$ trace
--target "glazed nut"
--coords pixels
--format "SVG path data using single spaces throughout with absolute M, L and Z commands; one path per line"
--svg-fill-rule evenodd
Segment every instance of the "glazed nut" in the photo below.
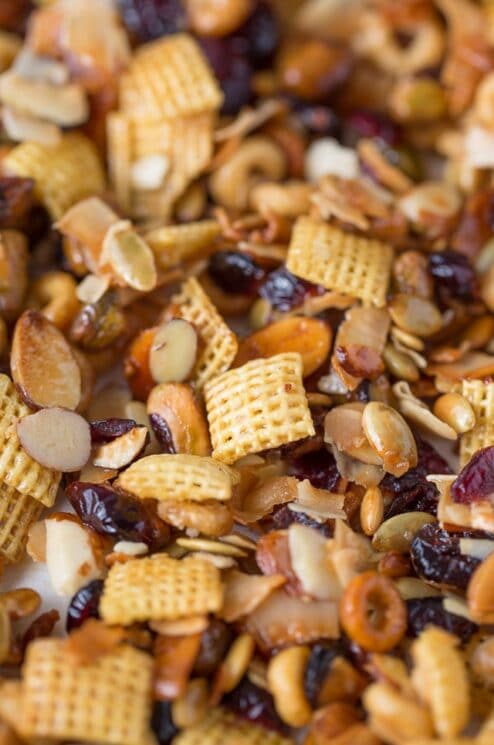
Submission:
M 283 721 L 291 727 L 304 727 L 309 721 L 312 713 L 311 707 L 306 697 L 304 689 L 304 679 L 305 669 L 310 653 L 308 646 L 296 646 L 287 648 L 271 658 L 268 665 L 267 678 L 269 689 L 274 699 L 276 710 Z
M 367 651 L 376 652 L 386 652 L 395 647 L 405 634 L 407 626 L 407 613 L 405 605 L 390 579 L 373 571 L 368 571 L 354 577 L 347 585 L 340 602 L 340 620 L 343 628 L 349 637 Z
M 377 487 L 370 487 L 365 493 L 360 506 L 360 524 L 365 535 L 372 536 L 381 524 L 384 512 L 384 502 L 381 490 Z
M 125 330 L 126 324 L 125 316 L 117 301 L 116 291 L 107 291 L 96 300 L 83 306 L 73 320 L 69 332 L 70 340 L 87 351 L 95 351 L 107 348 L 113 344 L 121 333 Z
M 183 695 L 173 701 L 171 705 L 171 713 L 173 722 L 177 728 L 182 728 L 191 727 L 199 723 L 203 719 L 207 712 L 209 695 L 207 679 L 203 678 L 196 678 L 189 681 Z
M 28 304 L 37 309 L 56 326 L 63 331 L 72 321 L 81 307 L 76 293 L 77 287 L 75 279 L 67 272 L 54 271 L 42 275 L 33 283 L 28 299 Z
M 414 437 L 407 423 L 397 411 L 388 405 L 376 401 L 368 403 L 365 407 L 362 417 L 362 426 L 369 443 L 382 460 L 384 469 L 396 476 L 401 476 L 417 464 L 417 450 Z
M 90 457 L 91 441 L 90 429 L 88 423 L 78 414 L 72 411 L 58 407 L 44 408 L 35 413 L 23 417 L 17 424 L 17 433 L 22 446 L 31 457 L 45 467 L 59 471 L 68 472 L 78 471 L 86 464 Z
M 147 426 L 135 426 L 131 430 L 109 442 L 101 445 L 97 448 L 93 454 L 93 465 L 99 467 L 107 469 L 119 469 L 128 465 L 138 457 L 144 450 L 149 441 L 149 434 Z
M 182 383 L 163 383 L 152 388 L 147 403 L 147 411 L 151 425 L 158 441 L 165 452 L 183 453 L 193 455 L 206 456 L 210 455 L 211 447 L 208 425 L 204 411 L 195 393 L 190 385 Z
M 397 294 L 392 299 L 388 307 L 389 312 L 393 321 L 397 326 L 410 333 L 422 338 L 427 338 L 438 332 L 442 327 L 443 323 L 441 314 L 437 307 L 430 301 L 425 298 L 417 296 L 405 294 Z
M 490 688 L 494 687 L 494 637 L 490 636 L 475 647 L 474 651 L 471 658 L 471 663 L 473 671 L 477 677 L 481 680 L 483 684 Z
M 350 70 L 350 58 L 347 50 L 340 46 L 331 44 L 319 39 L 314 38 L 306 40 L 302 39 L 293 41 L 284 47 L 278 57 L 277 76 L 280 86 L 287 92 L 303 99 L 314 100 L 322 100 L 330 94 L 332 90 L 344 81 Z
M 211 176 L 209 184 L 212 195 L 216 202 L 225 207 L 238 210 L 247 209 L 251 188 L 263 178 L 276 181 L 283 177 L 286 169 L 286 161 L 282 150 L 271 140 L 264 136 L 258 135 L 246 139 L 225 163 L 218 168 Z
M 387 368 L 391 374 L 400 379 L 409 382 L 415 382 L 419 380 L 420 374 L 418 369 L 410 355 L 397 349 L 393 344 L 387 344 L 383 352 L 383 358 Z
M 415 535 L 421 527 L 436 520 L 434 516 L 425 512 L 415 511 L 413 512 L 407 512 L 392 516 L 380 524 L 373 535 L 372 544 L 375 550 L 381 552 L 395 551 L 404 553 L 409 551 L 412 542 Z
M 241 634 L 233 642 L 225 658 L 221 664 L 216 674 L 213 684 L 210 701 L 214 704 L 220 701 L 223 694 L 229 692 L 235 688 L 246 673 L 254 654 L 255 648 L 255 640 L 250 634 Z
M 157 329 L 150 349 L 149 362 L 150 371 L 153 378 L 157 383 L 181 382 L 187 379 L 191 374 L 196 361 L 198 345 L 198 335 L 193 325 L 182 319 L 176 318 L 165 323 Z
M 442 395 L 438 398 L 434 404 L 433 411 L 438 418 L 445 422 L 458 433 L 462 434 L 471 430 L 475 426 L 476 418 L 474 411 L 469 401 L 458 393 L 453 392 Z
M 366 464 L 378 466 L 382 464 L 382 460 L 368 441 L 364 431 L 362 422 L 365 405 L 359 402 L 344 403 L 331 409 L 326 416 L 324 422 L 324 441 L 333 445 L 340 451 Z
M 467 590 L 467 597 L 468 607 L 474 621 L 481 624 L 489 624 L 494 623 L 494 585 L 492 580 L 494 569 L 494 553 L 491 553 L 475 570 L 470 580 Z
M 181 530 L 192 530 L 212 538 L 223 536 L 233 528 L 233 513 L 231 507 L 220 503 L 216 501 L 201 503 L 190 501 L 184 501 L 167 499 L 159 502 L 157 508 L 157 514 L 163 521 Z
M 412 294 L 427 299 L 433 297 L 434 287 L 433 279 L 429 271 L 428 260 L 425 255 L 417 251 L 408 250 L 397 257 L 393 267 L 393 275 L 397 288 L 400 293 Z
M 157 283 L 157 275 L 153 251 L 135 231 L 129 221 L 121 220 L 110 227 L 107 231 L 103 240 L 100 261 L 100 266 L 103 271 L 108 267 L 110 272 L 114 274 L 117 282 L 123 285 L 142 292 L 148 292 L 154 289 Z
M 281 184 L 268 182 L 259 184 L 253 187 L 250 193 L 250 203 L 251 207 L 261 213 L 267 215 L 271 213 L 291 218 L 295 218 L 308 212 L 310 207 L 310 195 L 312 191 L 312 187 L 307 183 L 300 181 L 293 181 Z
M 188 18 L 193 30 L 201 36 L 225 36 L 236 30 L 248 17 L 252 9 L 250 0 L 184 0 Z

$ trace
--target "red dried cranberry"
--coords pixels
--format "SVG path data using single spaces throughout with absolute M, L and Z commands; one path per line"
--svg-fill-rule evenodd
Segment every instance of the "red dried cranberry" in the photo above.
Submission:
M 333 454 L 324 448 L 311 452 L 289 461 L 288 468 L 288 474 L 301 480 L 308 479 L 314 487 L 332 491 L 336 489 L 340 477 Z
M 268 66 L 272 61 L 280 40 L 280 30 L 278 21 L 272 9 L 268 3 L 261 1 L 256 6 L 255 10 L 249 18 L 234 34 L 239 49 L 243 43 L 245 50 L 245 54 L 255 69 L 261 69 Z
M 270 730 L 286 733 L 287 729 L 279 717 L 275 709 L 273 699 L 269 692 L 255 685 L 247 678 L 243 678 L 239 685 L 232 691 L 225 696 L 222 701 L 222 705 L 242 718 L 262 726 Z
M 159 745 L 169 745 L 177 734 L 178 730 L 175 726 L 173 722 L 171 710 L 171 702 L 160 701 L 156 701 L 153 708 L 151 723 L 151 727 L 158 741 Z
M 156 413 L 150 413 L 149 418 L 150 422 L 156 437 L 164 453 L 175 454 L 176 450 L 172 435 L 169 427 L 165 419 L 160 415 Z
M 29 15 L 33 9 L 33 3 L 29 0 L 3 0 L 0 4 L 0 29 L 12 32 L 19 33 L 24 32 Z
M 137 424 L 134 420 L 130 419 L 116 418 L 110 418 L 103 420 L 97 420 L 90 423 L 91 437 L 92 443 L 102 443 L 111 441 L 127 433 L 134 428 Z
M 494 445 L 478 451 L 475 454 L 461 471 L 451 486 L 451 496 L 454 501 L 459 503 L 468 504 L 494 497 Z
M 186 15 L 181 0 L 118 0 L 119 9 L 126 27 L 141 42 L 151 41 L 160 37 L 178 32 L 185 27 Z
M 314 520 L 304 513 L 299 512 L 295 512 L 286 505 L 282 506 L 274 510 L 271 521 L 274 530 L 283 530 L 288 528 L 291 524 L 296 523 L 301 524 L 316 530 L 326 537 L 331 537 L 334 531 L 332 523 L 321 523 Z
M 480 560 L 471 556 L 461 554 L 459 544 L 460 538 L 464 536 L 465 532 L 450 533 L 440 528 L 439 524 L 425 524 L 417 533 L 413 539 L 410 552 L 413 566 L 418 575 L 427 581 L 438 583 L 461 589 L 466 589 L 471 576 L 475 569 L 480 564 Z
M 251 82 L 253 71 L 251 66 L 242 49 L 243 43 L 239 44 L 235 37 L 199 38 L 202 49 L 210 64 L 220 84 L 224 94 L 224 100 L 221 112 L 226 115 L 235 115 L 244 105 L 248 104 L 252 96 Z
M 155 551 L 163 547 L 168 542 L 170 534 L 169 526 L 158 518 L 149 505 L 128 494 L 116 490 L 110 486 L 103 484 L 94 484 L 76 481 L 69 485 L 66 491 L 67 496 L 77 514 L 85 525 L 98 533 L 113 536 L 118 539 L 142 542 L 146 543 L 151 551 Z
M 330 672 L 333 661 L 337 657 L 342 657 L 347 654 L 347 650 L 343 641 L 339 640 L 334 642 L 320 643 L 314 645 L 311 650 L 305 670 L 304 687 L 305 693 L 307 698 L 313 707 L 317 708 L 319 704 L 318 698 L 321 690 Z
M 259 286 L 265 275 L 265 271 L 249 256 L 245 254 L 233 251 L 220 251 L 212 255 L 210 259 L 208 267 L 208 272 L 211 278 L 224 292 L 249 296 L 255 295 Z
M 434 625 L 442 628 L 449 632 L 454 634 L 460 639 L 462 643 L 466 643 L 477 629 L 476 625 L 464 617 L 453 614 L 445 610 L 443 606 L 443 599 L 439 597 L 430 597 L 426 598 L 407 600 L 408 621 L 408 635 L 414 637 L 418 637 L 425 628 L 430 625 Z
M 10 177 L 0 177 L 0 228 L 20 228 L 24 227 L 27 217 L 31 210 L 34 204 L 34 180 L 28 178 Z
M 66 624 L 66 628 L 67 632 L 79 627 L 89 618 L 99 618 L 99 604 L 103 589 L 104 584 L 103 580 L 95 579 L 78 590 L 72 598 L 67 611 Z
M 320 287 L 297 277 L 291 274 L 286 268 L 282 267 L 269 273 L 259 290 L 259 295 L 269 301 L 273 308 L 282 312 L 286 312 L 303 304 L 303 303 L 308 296 L 320 294 L 321 292 Z
M 222 621 L 215 619 L 211 619 L 208 628 L 201 634 L 201 642 L 199 652 L 194 665 L 194 674 L 201 676 L 211 676 L 216 670 L 223 660 L 228 649 L 233 639 L 233 633 L 227 625 Z
M 449 295 L 465 299 L 471 299 L 476 295 L 477 281 L 475 272 L 468 259 L 465 255 L 453 250 L 450 249 L 429 254 L 429 265 L 431 274 L 435 279 L 439 289 L 446 291 Z
M 359 138 L 377 138 L 389 145 L 395 146 L 400 142 L 401 134 L 398 126 L 385 115 L 380 113 L 366 110 L 362 110 L 354 112 L 348 116 L 345 122 L 345 139 L 350 144 L 354 144 Z

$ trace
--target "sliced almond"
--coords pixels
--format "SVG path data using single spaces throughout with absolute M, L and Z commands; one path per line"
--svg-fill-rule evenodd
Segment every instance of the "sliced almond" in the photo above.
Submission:
M 81 372 L 69 344 L 59 329 L 39 312 L 29 310 L 24 312 L 16 324 L 12 343 L 11 364 L 13 380 L 19 387 L 23 396 L 29 404 L 35 407 L 63 407 L 74 410 L 81 400 Z
M 134 231 L 130 222 L 126 221 L 121 221 L 111 226 L 104 237 L 101 258 L 101 263 L 103 267 L 108 264 L 112 270 L 123 284 L 141 292 L 148 292 L 154 289 L 157 283 L 157 275 L 153 252 L 146 242 Z
M 153 388 L 147 402 L 147 410 L 152 427 L 162 447 L 170 449 L 173 447 L 173 452 L 202 456 L 208 456 L 211 452 L 211 446 L 208 427 L 204 411 L 191 386 L 183 383 L 163 383 Z
M 108 443 L 102 445 L 97 448 L 93 456 L 93 464 L 96 466 L 109 469 L 119 469 L 131 463 L 144 450 L 149 438 L 148 428 L 144 426 L 135 426 L 128 432 L 120 436 Z
M 17 424 L 17 433 L 22 446 L 31 457 L 45 467 L 59 471 L 72 472 L 80 470 L 87 462 L 90 456 L 91 446 L 91 440 L 89 424 L 80 415 L 68 410 L 57 407 L 43 409 L 22 418 Z
M 78 589 L 92 580 L 101 577 L 102 573 L 97 563 L 92 547 L 90 535 L 82 526 L 72 519 L 50 519 L 45 521 L 46 531 L 46 564 L 52 585 L 56 593 L 62 595 L 73 595 Z
M 197 332 L 191 323 L 182 319 L 173 319 L 158 328 L 154 337 L 150 352 L 149 364 L 152 377 L 157 383 L 181 382 L 187 379 L 191 374 L 196 360 L 198 344 Z
M 93 304 L 98 302 L 109 288 L 109 278 L 97 276 L 98 275 L 88 274 L 78 285 L 76 292 L 77 298 L 82 302 L 86 304 Z
M 291 564 L 294 572 L 300 582 L 305 594 L 321 600 L 337 600 L 341 595 L 342 589 L 333 568 L 327 560 L 327 540 L 317 530 L 294 522 L 288 529 L 288 538 Z
M 89 115 L 89 104 L 82 86 L 75 83 L 56 85 L 40 80 L 35 81 L 26 79 L 14 72 L 10 71 L 0 77 L 0 99 L 5 105 L 14 107 L 23 113 L 35 116 L 52 122 L 63 127 L 79 125 L 86 121 Z

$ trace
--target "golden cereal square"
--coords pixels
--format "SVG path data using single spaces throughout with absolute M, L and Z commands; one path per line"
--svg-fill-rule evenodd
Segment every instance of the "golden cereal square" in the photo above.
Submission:
M 284 353 L 265 359 L 255 359 L 236 369 L 223 373 L 206 384 L 204 391 L 214 457 L 229 464 L 248 454 L 259 452 L 312 436 L 315 432 L 302 379 L 302 359 L 298 353 Z
M 389 282 L 393 253 L 392 247 L 386 243 L 348 233 L 334 226 L 306 217 L 302 217 L 297 220 L 293 230 L 286 263 L 288 269 L 295 275 L 331 290 L 359 298 L 366 305 L 384 306 Z
M 219 109 L 223 98 L 220 88 L 205 58 L 196 41 L 189 34 L 177 34 L 142 46 L 135 53 L 128 70 L 121 78 L 120 94 L 122 110 L 131 118 L 152 121 L 182 117 Z
M 219 570 L 206 560 L 190 557 L 180 560 L 174 559 L 164 554 L 158 554 L 153 557 L 135 559 L 113 565 L 105 581 L 103 594 L 100 603 L 100 612 L 103 619 L 110 624 L 130 625 L 135 622 L 154 620 L 175 620 L 219 611 L 223 602 L 223 590 Z
M 233 714 L 221 708 L 213 708 L 199 724 L 183 730 L 172 740 L 172 745 L 290 745 L 292 740 L 283 737 L 277 733 L 238 718 Z
M 9 377 L 1 373 L 0 378 L 0 484 L 16 489 L 22 495 L 30 497 L 50 508 L 55 502 L 61 475 L 59 472 L 48 469 L 38 463 L 23 449 L 17 435 L 16 426 L 17 420 L 33 412 L 23 402 Z
M 488 383 L 481 380 L 462 380 L 462 394 L 471 404 L 476 416 L 476 423 L 474 429 L 461 435 L 460 448 L 460 464 L 462 468 L 479 449 L 494 445 L 494 383 Z
M 64 641 L 57 639 L 38 639 L 29 644 L 23 670 L 22 695 L 22 720 L 19 724 L 19 729 L 23 737 L 28 738 L 93 742 L 102 745 L 152 745 L 155 741 L 149 726 L 151 716 L 153 661 L 149 655 L 125 644 L 88 665 L 76 665 L 66 658 Z
M 185 224 L 164 226 L 148 232 L 144 237 L 146 241 L 153 251 L 156 261 L 162 269 L 166 270 L 182 262 L 199 257 L 206 257 L 214 247 L 214 241 L 219 236 L 220 230 L 219 223 L 215 220 L 204 220 Z
M 212 302 L 199 283 L 195 278 L 190 278 L 183 284 L 179 293 L 172 298 L 172 304 L 177 306 L 177 315 L 193 324 L 197 330 L 201 339 L 204 344 L 204 348 L 197 361 L 194 373 L 197 385 L 200 389 L 209 381 L 230 367 L 238 351 L 238 344 L 236 336 L 226 324 Z
M 42 504 L 29 496 L 23 495 L 15 489 L 0 482 L 0 552 L 8 561 L 13 562 L 21 560 L 24 554 L 30 526 L 39 518 L 42 508 Z
M 59 219 L 72 205 L 86 197 L 102 192 L 105 187 L 105 179 L 102 165 L 94 144 L 86 137 L 79 133 L 71 133 L 63 136 L 57 145 L 49 146 L 34 142 L 25 142 L 12 149 L 3 160 L 3 166 L 6 173 L 34 179 L 38 196 L 54 219 Z

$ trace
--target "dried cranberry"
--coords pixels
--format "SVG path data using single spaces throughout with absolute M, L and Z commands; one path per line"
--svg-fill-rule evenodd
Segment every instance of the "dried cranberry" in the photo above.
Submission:
M 282 312 L 286 312 L 303 304 L 306 298 L 311 295 L 316 295 L 320 293 L 320 287 L 297 277 L 291 274 L 286 268 L 282 267 L 269 273 L 259 290 L 259 295 L 269 301 L 273 308 Z
M 223 660 L 228 649 L 233 639 L 233 633 L 227 625 L 222 621 L 215 619 L 211 619 L 208 628 L 201 634 L 201 642 L 199 652 L 194 665 L 194 674 L 201 676 L 208 676 L 212 675 Z
M 435 485 L 426 480 L 426 476 L 433 473 L 438 474 L 450 474 L 451 470 L 446 462 L 434 449 L 431 445 L 417 438 L 418 460 L 418 465 L 399 478 L 387 474 L 380 486 L 387 495 L 393 497 L 385 513 L 386 519 L 395 515 L 410 511 L 423 511 L 436 514 L 439 493 Z
M 59 620 L 60 620 L 60 615 L 57 609 L 52 609 L 41 614 L 33 620 L 24 633 L 22 639 L 22 650 L 25 651 L 31 642 L 36 639 L 50 636 Z
M 271 63 L 280 41 L 280 30 L 278 21 L 272 9 L 268 3 L 260 1 L 251 16 L 234 34 L 237 40 L 237 48 L 245 47 L 245 54 L 255 69 L 260 69 L 266 67 Z
M 446 291 L 449 295 L 465 299 L 471 299 L 475 296 L 477 283 L 475 272 L 468 259 L 465 255 L 453 250 L 450 249 L 429 254 L 429 261 L 430 272 L 435 279 L 438 286 L 441 290 Z
M 408 618 L 408 634 L 413 637 L 418 637 L 423 630 L 429 625 L 433 625 L 438 626 L 457 636 L 463 643 L 467 642 L 476 630 L 476 625 L 464 617 L 446 611 L 443 606 L 443 599 L 439 597 L 429 597 L 427 598 L 413 599 L 407 601 Z
M 220 84 L 224 94 L 224 100 L 221 112 L 226 115 L 234 115 L 245 105 L 249 102 L 252 96 L 251 82 L 253 70 L 242 49 L 243 44 L 239 45 L 237 40 L 233 37 L 214 38 L 210 37 L 199 39 L 203 51 L 209 62 Z
M 248 678 L 244 678 L 236 688 L 225 696 L 222 701 L 222 705 L 242 718 L 257 724 L 263 726 L 267 729 L 285 733 L 287 729 L 276 712 L 272 696 L 266 690 L 259 687 L 252 683 Z
M 118 0 L 119 9 L 126 27 L 139 41 L 144 42 L 178 32 L 185 27 L 186 14 L 181 0 Z
M 168 453 L 172 454 L 176 453 L 176 449 L 170 429 L 165 419 L 160 415 L 156 413 L 151 413 L 149 416 L 150 423 L 157 439 L 164 453 Z
M 26 219 L 34 204 L 34 189 L 35 183 L 33 179 L 14 177 L 0 177 L 0 228 L 21 228 L 25 226 Z
M 327 537 L 333 536 L 333 528 L 332 523 L 321 523 L 314 520 L 304 513 L 292 511 L 287 505 L 283 505 L 274 510 L 271 520 L 274 529 L 279 530 L 287 529 L 291 524 L 296 523 L 301 524 L 316 530 Z
M 324 448 L 311 452 L 289 461 L 288 468 L 288 474 L 301 480 L 308 479 L 314 487 L 333 491 L 337 486 L 340 477 L 333 454 Z
M 326 135 L 335 135 L 339 133 L 340 123 L 338 117 L 330 107 L 322 104 L 317 105 L 301 104 L 296 106 L 295 111 L 299 120 L 308 131 L 315 134 Z
M 471 459 L 461 471 L 451 486 L 451 497 L 456 502 L 466 504 L 487 499 L 494 495 L 494 445 L 477 451 Z
M 345 122 L 346 127 L 345 132 L 345 139 L 349 141 L 349 144 L 355 143 L 359 138 L 377 138 L 389 145 L 396 145 L 400 142 L 401 134 L 398 126 L 389 119 L 386 115 L 376 112 L 364 110 L 354 112 L 348 116 Z
M 335 658 L 345 656 L 347 651 L 343 641 L 339 641 L 315 644 L 311 650 L 309 658 L 305 669 L 304 688 L 307 699 L 315 709 L 319 705 L 318 698 L 321 690 L 330 672 L 332 664 Z
M 461 554 L 459 542 L 465 533 L 450 533 L 440 528 L 439 524 L 425 524 L 417 533 L 413 539 L 410 552 L 413 566 L 418 575 L 427 581 L 438 583 L 465 590 L 472 574 L 481 561 L 471 556 Z
M 170 533 L 169 526 L 158 518 L 147 504 L 130 495 L 116 490 L 110 486 L 103 484 L 94 484 L 75 481 L 67 487 L 66 494 L 74 509 L 84 524 L 99 533 L 116 537 L 120 540 L 127 540 L 147 543 L 151 551 L 159 550 L 167 543 Z
M 30 13 L 33 9 L 33 3 L 29 0 L 5 0 L 0 3 L 0 29 L 12 32 L 20 33 L 24 31 Z
M 208 272 L 213 281 L 225 292 L 228 293 L 251 296 L 255 295 L 259 286 L 265 275 L 264 271 L 252 258 L 245 254 L 233 251 L 220 251 L 212 255 L 210 259 L 208 267 Z
M 153 708 L 151 723 L 151 727 L 158 741 L 159 745 L 169 745 L 177 734 L 178 730 L 175 726 L 173 722 L 171 710 L 171 702 L 160 701 L 156 701 Z
M 127 433 L 134 428 L 137 424 L 134 420 L 130 419 L 116 418 L 110 418 L 103 420 L 98 420 L 90 422 L 91 438 L 92 442 L 95 443 L 109 442 Z
M 89 618 L 99 618 L 99 604 L 104 585 L 103 580 L 95 579 L 78 590 L 72 598 L 67 611 L 66 626 L 67 632 L 79 627 Z

